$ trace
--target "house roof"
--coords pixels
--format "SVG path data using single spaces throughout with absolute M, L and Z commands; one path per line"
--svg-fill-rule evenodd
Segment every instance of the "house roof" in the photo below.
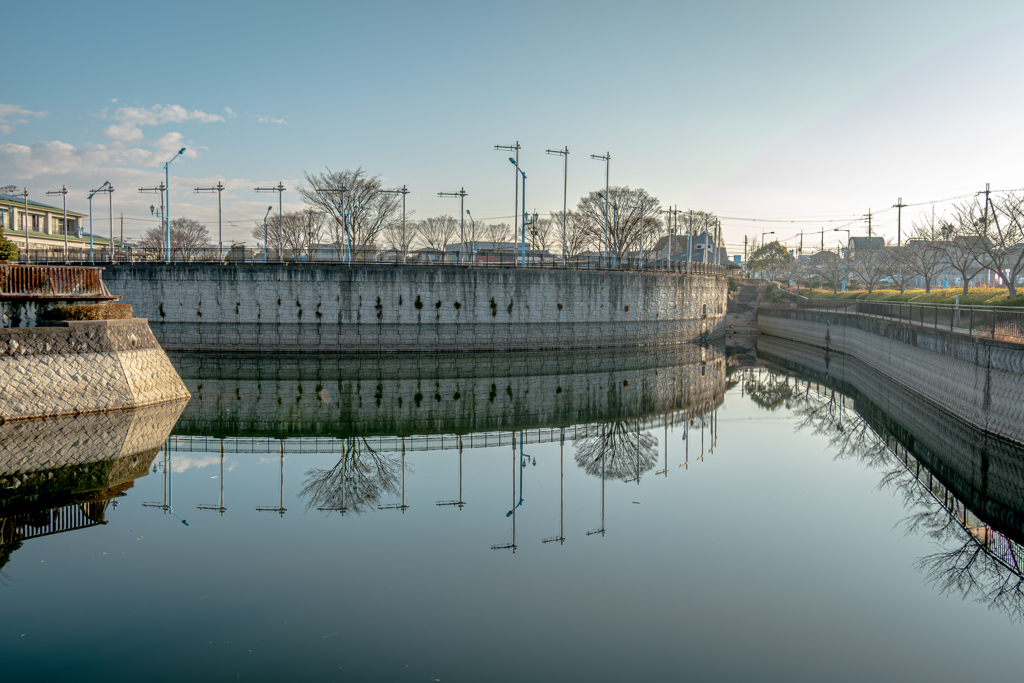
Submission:
M 63 214 L 63 208 L 49 205 L 34 201 L 30 198 L 28 202 L 29 210 L 34 209 Z M 24 199 L 19 198 L 9 194 L 0 194 L 0 203 L 8 206 L 13 205 L 13 206 L 23 208 L 25 203 Z M 70 210 L 66 212 L 69 216 L 84 217 L 87 215 Z

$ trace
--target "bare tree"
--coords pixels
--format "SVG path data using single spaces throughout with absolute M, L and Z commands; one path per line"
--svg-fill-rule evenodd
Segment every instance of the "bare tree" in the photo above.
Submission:
M 908 252 L 906 247 L 902 245 L 897 246 L 890 242 L 881 252 L 881 259 L 880 266 L 885 277 L 892 279 L 893 283 L 899 287 L 901 295 L 904 291 L 914 272 L 908 265 Z
M 954 205 L 952 222 L 949 227 L 953 237 L 946 242 L 945 250 L 951 268 L 960 274 L 962 282 L 962 294 L 967 297 L 970 281 L 984 270 L 981 256 L 984 252 L 983 238 L 978 234 L 977 225 L 985 216 L 979 200 L 975 198 L 970 201 Z
M 404 228 L 401 218 L 389 221 L 384 225 L 381 234 L 385 247 L 400 253 L 409 253 L 416 238 L 417 230 L 417 224 L 411 218 L 415 212 L 407 212 Z
M 401 202 L 400 196 L 380 192 L 382 185 L 380 176 L 370 176 L 361 168 L 351 171 L 334 172 L 329 169 L 319 174 L 304 172 L 306 186 L 300 187 L 299 191 L 305 202 L 328 217 L 327 230 L 334 244 L 339 245 L 344 241 L 351 243 L 352 258 L 358 258 L 372 246 L 381 231 L 400 212 Z
M 884 249 L 870 245 L 849 250 L 847 260 L 848 272 L 851 277 L 864 284 L 870 294 L 879 283 L 886 275 L 884 264 Z
M 183 217 L 170 220 L 170 243 L 172 260 L 181 261 L 190 261 L 198 259 L 205 248 L 211 246 L 210 235 L 205 225 L 190 218 Z M 165 249 L 165 228 L 161 226 L 148 229 L 138 244 L 143 249 L 154 251 L 158 255 L 163 254 Z
M 609 188 L 607 208 L 603 190 L 592 192 L 578 201 L 577 210 L 584 222 L 584 228 L 591 242 L 605 249 L 605 234 L 607 229 L 608 250 L 620 258 L 629 252 L 640 249 L 641 225 L 643 225 L 644 248 L 653 244 L 660 232 L 662 223 L 659 217 L 661 206 L 659 200 L 640 188 L 617 187 Z
M 529 235 L 532 248 L 542 251 L 546 250 L 556 242 L 556 230 L 560 238 L 560 223 L 556 226 L 553 218 L 539 218 L 539 216 L 531 227 Z
M 942 216 L 932 207 L 931 212 L 922 214 L 918 219 L 913 222 L 913 236 L 906 241 L 907 264 L 913 272 L 924 279 L 926 292 L 930 292 L 933 281 L 942 270 L 946 262 L 945 240 L 948 235 L 948 229 Z
M 1010 300 L 1016 298 L 1016 280 L 1024 268 L 1024 245 L 1021 240 L 1024 236 L 1024 196 L 1011 191 L 1004 196 L 988 201 L 979 218 L 975 223 L 972 230 L 973 236 L 979 238 L 975 243 L 983 250 L 975 256 L 976 262 L 993 273 L 1006 284 Z
M 417 235 L 427 248 L 444 251 L 447 245 L 451 243 L 459 227 L 458 219 L 445 214 L 440 216 L 423 219 L 417 223 Z
M 824 285 L 832 289 L 833 293 L 837 292 L 845 271 L 845 264 L 838 254 L 832 251 L 819 251 L 805 258 L 808 277 L 815 277 Z
M 482 222 L 478 224 L 477 231 L 483 241 L 487 241 L 493 243 L 503 243 L 513 241 L 514 235 L 513 230 L 511 225 L 507 223 L 488 223 Z
M 587 226 L 587 219 L 581 212 L 568 210 L 566 216 L 564 243 L 562 237 L 562 212 L 551 212 L 551 218 L 556 224 L 556 231 L 557 243 L 567 258 L 575 257 L 593 245 L 592 238 Z
M 285 257 L 289 258 L 304 257 L 309 260 L 314 260 L 324 233 L 324 214 L 314 209 L 307 209 L 284 214 L 279 218 L 275 215 L 268 217 L 266 223 L 262 220 L 255 221 L 251 234 L 253 238 L 262 241 L 266 238 L 266 248 L 270 251 L 280 250 L 282 241 Z

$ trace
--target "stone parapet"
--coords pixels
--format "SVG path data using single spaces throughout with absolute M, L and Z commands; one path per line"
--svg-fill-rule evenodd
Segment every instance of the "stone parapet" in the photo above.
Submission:
M 0 375 L 5 383 L 0 398 L 0 421 L 87 413 L 106 410 L 131 408 L 188 398 L 189 393 L 144 319 L 69 322 L 56 327 L 16 328 L 0 328 Z

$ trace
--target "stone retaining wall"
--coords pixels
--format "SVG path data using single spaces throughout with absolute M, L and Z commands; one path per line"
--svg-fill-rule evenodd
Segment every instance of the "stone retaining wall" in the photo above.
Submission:
M 104 276 L 109 288 L 150 321 L 155 334 L 166 350 L 235 352 L 268 351 L 359 353 L 495 351 L 627 347 L 669 344 L 723 336 L 727 286 L 725 276 L 596 271 L 316 264 L 124 264 L 107 267 Z
M 994 433 L 1024 444 L 1024 346 L 1015 344 L 914 326 L 906 323 L 850 313 L 761 308 L 757 326 L 762 333 L 811 345 L 852 356 L 916 393 L 928 398 L 980 430 Z
M 143 406 L 189 398 L 189 393 L 144 319 L 68 322 L 56 327 L 0 328 L 0 377 L 3 381 L 3 390 L 0 394 L 0 422 L 7 420 L 78 414 Z

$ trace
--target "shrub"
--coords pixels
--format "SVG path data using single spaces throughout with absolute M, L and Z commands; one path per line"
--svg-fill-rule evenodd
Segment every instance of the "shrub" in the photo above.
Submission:
M 109 302 L 98 304 L 79 304 L 57 305 L 48 309 L 41 314 L 40 318 L 44 320 L 61 321 L 128 319 L 132 317 L 132 306 L 124 303 Z
M 0 228 L 0 261 L 14 261 L 18 259 L 19 251 L 15 244 L 4 237 L 4 233 L 2 228 Z
M 736 277 L 728 277 L 728 291 L 733 292 L 738 290 L 739 286 Z

